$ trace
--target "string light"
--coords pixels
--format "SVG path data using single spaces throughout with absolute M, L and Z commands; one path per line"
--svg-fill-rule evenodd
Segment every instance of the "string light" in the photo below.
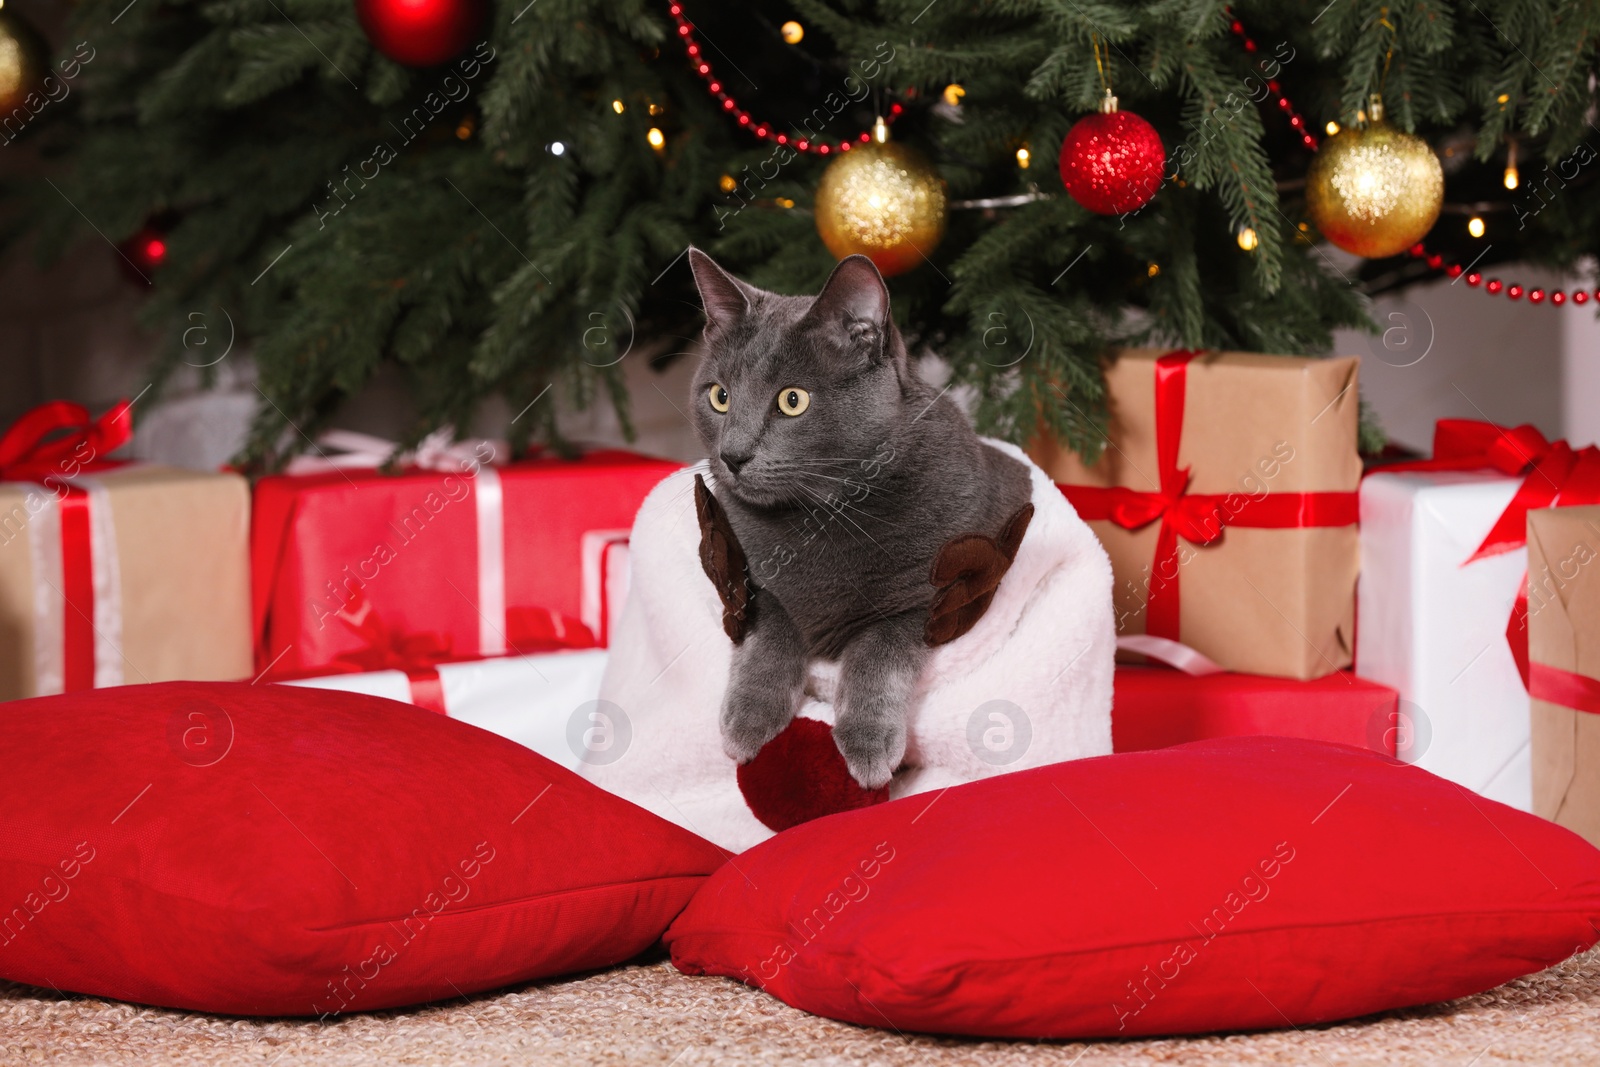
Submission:
M 737 182 L 731 174 L 723 174 L 719 180 L 719 186 L 722 192 L 727 193 L 733 192 L 737 187 Z
M 1244 227 L 1237 233 L 1237 244 L 1244 251 L 1252 251 L 1258 246 L 1259 240 L 1257 233 L 1253 228 Z
M 548 147 L 548 151 L 553 155 L 558 157 L 563 155 L 565 151 L 565 145 L 561 142 L 557 141 L 551 143 Z
M 612 108 L 615 113 L 621 115 L 625 110 L 625 105 L 622 99 L 614 99 L 612 102 Z
M 1508 138 L 1507 162 L 1503 177 L 1504 187 L 1508 190 L 1515 190 L 1520 185 L 1520 180 L 1517 165 L 1517 142 L 1515 137 Z
M 943 101 L 950 106 L 958 106 L 965 95 L 965 90 L 959 83 L 951 83 L 944 88 L 942 95 Z
M 663 132 L 658 127 L 651 127 L 647 134 L 647 140 L 652 147 L 659 150 L 664 146 L 665 140 Z
M 1152 260 L 1147 267 L 1147 276 L 1152 278 L 1158 276 L 1160 273 L 1160 265 Z
M 1019 147 L 1016 153 L 1016 160 L 1020 168 L 1026 169 L 1030 166 L 1031 156 L 1028 146 Z
M 799 22 L 791 20 L 784 23 L 779 30 L 785 42 L 792 45 L 800 43 L 804 36 L 804 28 Z
M 1472 237 L 1477 238 L 1483 237 L 1486 231 L 1486 226 L 1482 217 L 1478 216 L 1474 216 L 1467 222 L 1467 228 L 1468 232 Z
M 853 141 L 849 139 L 833 143 L 780 133 L 767 124 L 758 121 L 742 108 L 715 73 L 694 33 L 694 27 L 684 15 L 682 5 L 675 0 L 670 0 L 668 8 L 677 25 L 677 36 L 683 44 L 692 66 L 706 84 L 708 91 L 721 105 L 722 110 L 758 138 L 789 146 L 799 151 L 825 156 L 850 150 Z M 888 122 L 894 122 L 905 110 L 900 103 L 894 103 L 889 107 Z M 870 133 L 864 132 L 853 140 L 864 143 L 870 140 Z M 657 105 L 651 105 L 650 114 L 658 114 Z

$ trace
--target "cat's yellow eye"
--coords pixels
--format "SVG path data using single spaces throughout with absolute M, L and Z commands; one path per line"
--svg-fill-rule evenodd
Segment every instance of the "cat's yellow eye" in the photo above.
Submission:
M 787 387 L 778 393 L 778 408 L 787 416 L 799 416 L 808 409 L 810 397 L 806 390 L 795 387 Z
M 720 384 L 714 384 L 709 387 L 708 394 L 709 401 L 714 410 L 720 413 L 725 413 L 729 410 L 730 402 L 728 390 Z

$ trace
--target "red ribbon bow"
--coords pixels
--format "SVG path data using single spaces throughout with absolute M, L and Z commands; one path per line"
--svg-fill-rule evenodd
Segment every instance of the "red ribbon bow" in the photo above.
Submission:
M 1511 501 L 1476 550 L 1462 565 L 1526 546 L 1526 514 L 1534 509 L 1600 504 L 1600 448 L 1590 446 L 1575 450 L 1564 441 L 1549 442 L 1535 427 L 1526 424 L 1510 429 L 1479 420 L 1443 419 L 1436 423 L 1433 458 L 1378 467 L 1374 472 L 1495 470 L 1510 476 L 1524 475 Z M 1527 584 L 1525 575 L 1505 633 L 1525 688 L 1530 680 Z
M 64 401 L 55 401 L 38 406 L 23 415 L 0 437 L 0 481 L 41 481 L 50 477 L 72 477 L 79 473 L 117 466 L 120 462 L 109 458 L 110 453 L 126 444 L 132 437 L 131 403 L 125 400 L 119 402 L 97 419 L 92 421 L 85 406 Z
M 1255 497 L 1243 494 L 1196 494 L 1188 492 L 1192 470 L 1178 467 L 1178 459 L 1183 429 L 1188 364 L 1200 353 L 1180 350 L 1158 358 L 1155 368 L 1155 416 L 1160 490 L 1153 493 L 1122 487 L 1058 486 L 1084 520 L 1108 520 L 1132 531 L 1157 520 L 1161 521 L 1147 599 L 1146 634 L 1178 641 L 1180 605 L 1178 574 L 1178 537 L 1200 546 L 1219 542 L 1226 526 L 1278 529 L 1350 525 L 1359 521 L 1358 495 L 1354 492 L 1269 493 Z
M 450 639 L 434 633 L 406 633 L 389 626 L 357 589 L 351 598 L 335 616 L 363 639 L 363 646 L 338 655 L 333 664 L 334 668 L 355 672 L 398 670 L 407 674 L 412 704 L 443 714 L 448 714 L 437 666 L 454 658 Z

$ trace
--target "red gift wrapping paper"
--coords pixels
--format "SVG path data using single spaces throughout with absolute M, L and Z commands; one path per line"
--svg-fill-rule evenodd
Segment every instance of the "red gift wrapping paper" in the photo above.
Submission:
M 1342 671 L 1308 681 L 1230 672 L 1195 677 L 1170 668 L 1118 665 L 1114 673 L 1113 742 L 1115 752 L 1141 751 L 1207 739 L 1251 735 L 1272 735 L 1333 742 L 1365 748 L 1393 756 L 1412 726 L 1403 715 L 1397 691 Z
M 681 464 L 617 450 L 596 450 L 573 460 L 544 456 L 493 468 L 503 499 L 504 615 L 481 610 L 477 475 L 469 465 L 443 470 L 409 468 L 394 475 L 360 469 L 265 477 L 256 487 L 251 542 L 256 669 L 273 679 L 335 672 L 367 647 L 361 636 L 338 617 L 359 596 L 399 635 L 427 634 L 442 644 L 441 659 L 468 659 L 483 654 L 523 654 L 573 645 L 570 635 L 552 643 L 549 635 L 583 627 L 583 539 L 588 532 L 628 530 L 646 494 Z M 504 649 L 482 649 L 484 634 L 503 639 Z

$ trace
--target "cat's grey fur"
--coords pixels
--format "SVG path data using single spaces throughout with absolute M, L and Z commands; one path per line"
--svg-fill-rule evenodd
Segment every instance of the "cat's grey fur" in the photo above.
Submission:
M 774 295 L 734 279 L 697 248 L 688 253 L 707 316 L 705 351 L 690 397 L 692 416 L 715 476 L 715 492 L 748 559 L 753 595 L 745 639 L 736 647 L 720 724 L 726 752 L 742 764 L 785 728 L 800 704 L 808 657 L 841 659 L 834 738 L 854 778 L 868 789 L 885 785 L 903 761 L 909 697 L 927 654 L 924 632 L 935 590 L 930 581 L 931 564 L 946 541 L 963 534 L 995 535 L 1032 494 L 1025 466 L 981 442 L 955 404 L 917 376 L 890 313 L 888 289 L 870 260 L 856 255 L 841 261 L 817 298 Z M 792 386 L 809 392 L 809 407 L 797 417 L 779 411 L 778 395 Z M 709 394 L 715 384 L 727 389 L 728 412 L 715 411 Z

